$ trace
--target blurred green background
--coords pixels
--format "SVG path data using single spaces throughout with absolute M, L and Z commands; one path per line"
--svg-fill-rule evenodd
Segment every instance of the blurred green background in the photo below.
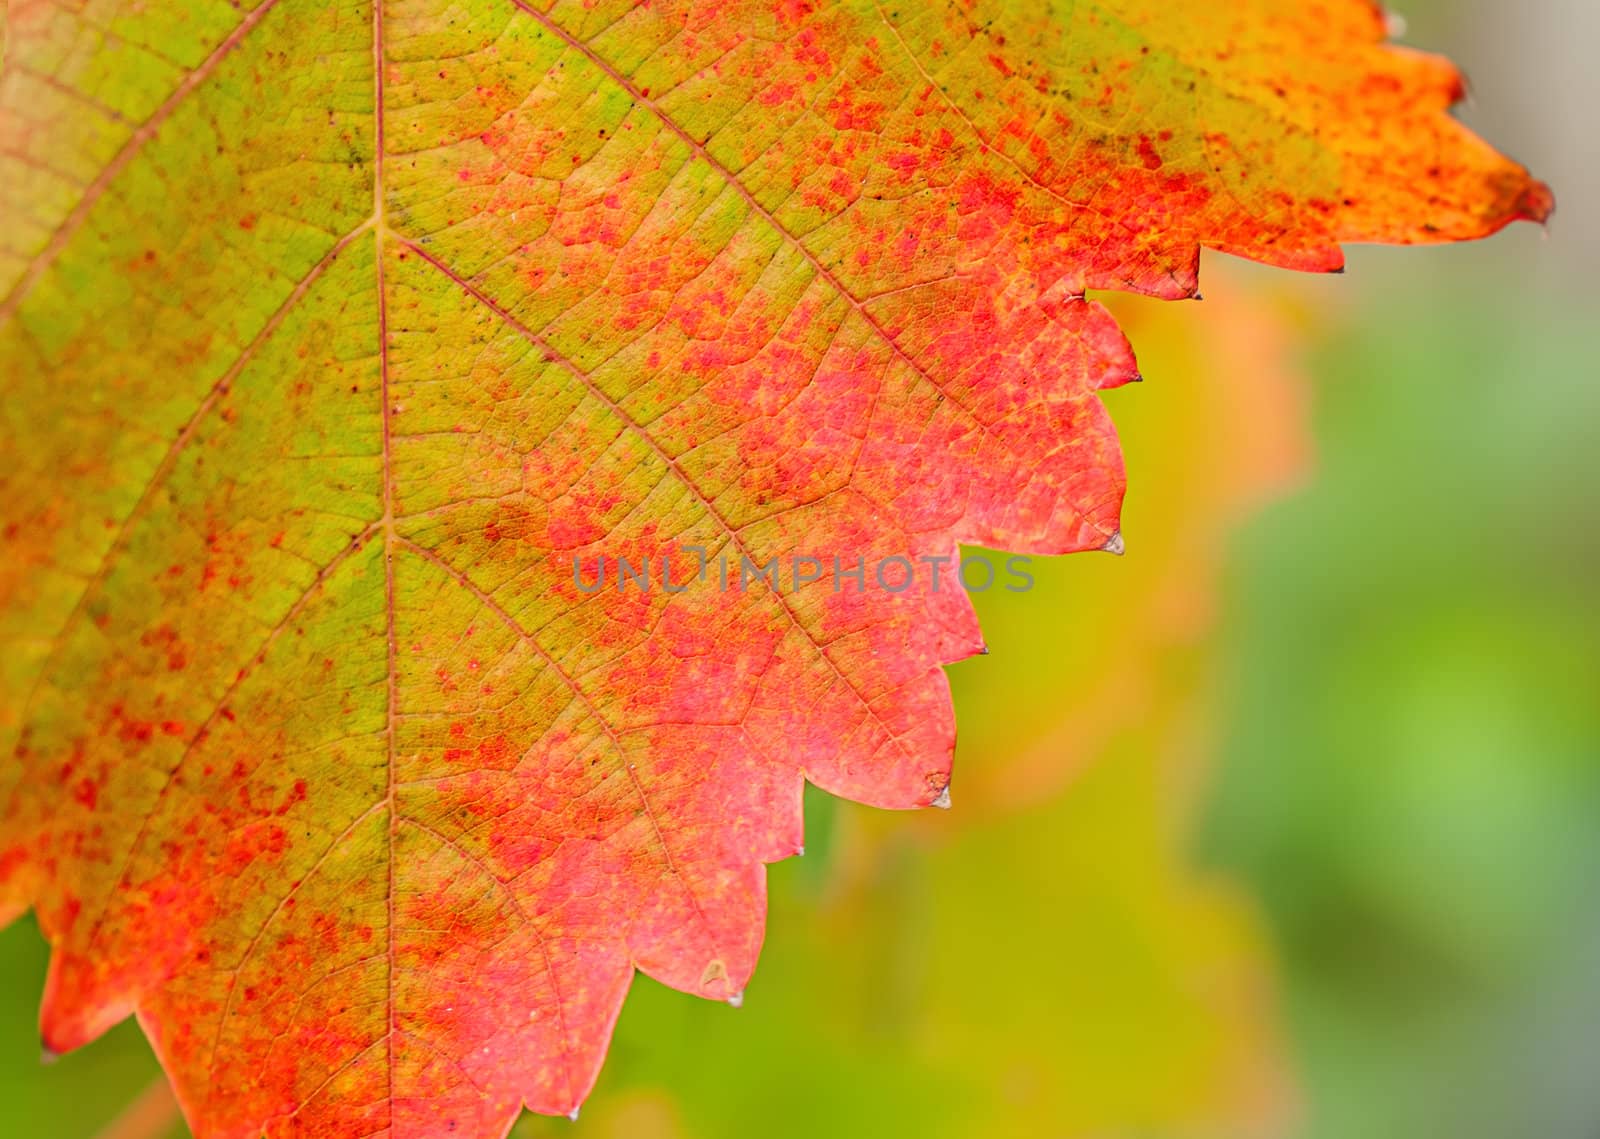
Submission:
M 1045 1136 L 1078 1139 L 1419 1139 L 1594 1139 L 1600 1128 L 1600 503 L 1600 150 L 1585 119 L 1600 102 L 1600 10 L 1589 0 L 1408 5 L 1408 41 L 1446 52 L 1465 65 L 1477 96 L 1464 117 L 1555 185 L 1561 208 L 1546 240 L 1526 226 L 1471 248 L 1353 251 L 1348 276 L 1297 279 L 1208 258 L 1204 305 L 1118 301 L 1150 382 L 1109 396 L 1129 454 L 1128 555 L 1035 562 L 1036 590 L 978 597 L 992 654 L 951 670 L 961 734 L 951 813 L 889 816 L 811 795 L 806 857 L 773 867 L 768 944 L 741 1011 L 636 982 L 600 1085 L 579 1122 L 525 1118 L 516 1134 L 526 1137 Z M 0 1095 L 8 1134 L 60 1139 L 172 1136 L 153 1060 L 133 1024 L 46 1067 L 33 1028 L 47 953 L 27 919 L 0 934 Z

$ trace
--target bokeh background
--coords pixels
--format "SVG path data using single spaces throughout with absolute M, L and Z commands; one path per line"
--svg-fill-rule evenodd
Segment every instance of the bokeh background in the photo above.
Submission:
M 1445 51 L 1465 66 L 1475 94 L 1463 117 L 1556 186 L 1560 209 L 1547 235 L 1523 226 L 1485 244 L 1430 250 L 1353 250 L 1346 277 L 1295 278 L 1208 258 L 1203 304 L 1117 301 L 1149 382 L 1109 395 L 1129 455 L 1128 554 L 1036 561 L 1034 591 L 977 597 L 992 653 L 951 670 L 961 734 L 952 812 L 890 816 L 811 795 L 806 857 L 773 867 L 768 947 L 740 1011 L 636 983 L 600 1085 L 579 1122 L 525 1118 L 520 1139 L 1039 1136 L 1066 1139 L 1591 1139 L 1600 1134 L 1600 413 L 1600 67 L 1600 7 L 1591 0 L 1407 0 L 1405 42 Z M 135 1026 L 43 1067 L 34 1025 L 47 951 L 28 919 L 0 933 L 0 1095 L 7 1134 L 45 1139 L 163 1139 L 184 1133 Z

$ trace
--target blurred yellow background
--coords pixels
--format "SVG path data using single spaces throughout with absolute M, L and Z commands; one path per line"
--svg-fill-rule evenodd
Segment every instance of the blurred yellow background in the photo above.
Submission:
M 991 653 L 951 670 L 961 731 L 951 812 L 892 816 L 810 795 L 806 857 L 773 867 L 769 941 L 740 1011 L 636 982 L 600 1085 L 579 1122 L 525 1118 L 517 1135 L 686 1139 L 806 1136 L 1057 1137 L 1064 1139 L 1492 1139 L 1594 1139 L 1600 1117 L 1600 625 L 1600 154 L 1589 119 L 1600 105 L 1600 9 L 1590 0 L 1416 2 L 1408 5 L 1406 41 L 1445 51 L 1465 66 L 1477 97 L 1464 117 L 1555 186 L 1561 206 L 1547 239 L 1525 226 L 1482 245 L 1429 250 L 1353 250 L 1346 277 L 1294 278 L 1208 257 L 1203 304 L 1112 300 L 1135 342 L 1147 383 L 1108 395 L 1128 455 L 1127 556 L 1035 560 L 1035 590 L 977 596 Z M 126 1112 L 158 1075 L 133 1025 L 43 1068 L 34 1023 L 46 951 L 27 919 L 0 933 L 0 1131 L 45 1139 L 146 1139 L 183 1132 Z M 160 1088 L 145 1101 L 148 1119 L 162 1120 Z

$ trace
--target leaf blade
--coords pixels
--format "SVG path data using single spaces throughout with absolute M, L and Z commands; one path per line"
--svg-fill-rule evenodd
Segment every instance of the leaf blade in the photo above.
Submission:
M 27 64 L 5 90 L 9 225 L 0 349 L 17 391 L 4 425 L 23 463 L 5 476 L 7 530 L 20 548 L 4 576 L 7 714 L 6 905 L 34 905 L 55 949 L 42 1023 L 52 1044 L 75 1046 L 137 1007 L 202 1135 L 249 1130 L 498 1134 L 520 1102 L 562 1113 L 591 1085 L 632 968 L 719 1000 L 737 995 L 754 966 L 764 915 L 763 864 L 799 849 L 801 781 L 887 807 L 935 804 L 947 794 L 954 730 L 942 666 L 982 647 L 965 596 L 863 578 L 862 589 L 586 595 L 567 568 L 572 556 L 664 558 L 694 547 L 753 566 L 806 554 L 923 565 L 971 541 L 1036 553 L 1104 548 L 1118 536 L 1123 462 L 1098 392 L 1137 376 L 1131 348 L 1086 288 L 1193 295 L 1201 244 L 1296 268 L 1336 268 L 1339 241 L 1459 239 L 1548 212 L 1548 193 L 1442 116 L 1458 86 L 1438 62 L 1385 50 L 1372 6 L 1340 3 L 1331 29 L 1263 4 L 1156 24 L 1151 6 L 1120 0 L 1037 22 L 1020 6 L 944 6 L 566 7 L 266 2 L 241 17 L 226 4 L 118 18 L 111 35 L 138 58 L 119 62 L 97 27 L 46 4 L 16 5 L 9 49 Z

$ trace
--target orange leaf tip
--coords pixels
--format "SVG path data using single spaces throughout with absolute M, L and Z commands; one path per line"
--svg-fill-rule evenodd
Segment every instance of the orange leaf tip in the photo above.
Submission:
M 1555 200 L 1553 192 L 1547 184 L 1537 181 L 1531 181 L 1523 191 L 1518 201 L 1517 216 L 1537 224 L 1546 224 L 1555 211 Z

